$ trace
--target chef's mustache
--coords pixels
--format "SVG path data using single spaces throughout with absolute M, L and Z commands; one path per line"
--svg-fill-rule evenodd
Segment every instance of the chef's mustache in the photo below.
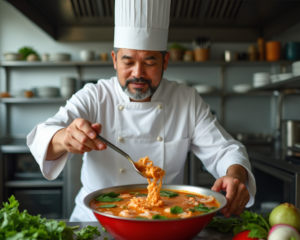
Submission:
M 125 83 L 125 87 L 126 87 L 131 83 L 146 83 L 150 86 L 148 87 L 151 87 L 151 80 L 146 79 L 142 77 L 139 78 L 133 77 L 133 79 L 127 79 Z

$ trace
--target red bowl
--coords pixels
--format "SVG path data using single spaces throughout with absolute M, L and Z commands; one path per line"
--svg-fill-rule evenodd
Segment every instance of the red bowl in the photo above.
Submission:
M 126 218 L 111 215 L 96 211 L 89 206 L 92 200 L 105 193 L 112 192 L 120 192 L 126 190 L 146 189 L 148 185 L 146 184 L 138 184 L 136 185 L 125 185 L 102 189 L 93 192 L 86 196 L 84 200 L 84 203 L 86 207 L 93 211 L 94 215 L 102 226 L 117 240 L 163 240 L 170 239 L 174 240 L 191 239 L 197 235 L 211 220 L 216 213 L 221 209 L 226 206 L 227 202 L 226 198 L 222 194 L 205 188 L 185 185 L 162 185 L 162 189 L 177 191 L 185 191 L 192 192 L 207 196 L 214 196 L 220 207 L 211 212 L 189 218 L 161 220 L 149 220 Z

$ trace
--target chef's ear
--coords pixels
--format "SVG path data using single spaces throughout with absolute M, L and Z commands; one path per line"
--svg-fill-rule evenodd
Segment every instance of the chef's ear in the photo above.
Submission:
M 171 53 L 167 52 L 164 57 L 164 60 L 163 65 L 164 63 L 163 69 L 166 70 L 167 68 L 168 63 L 170 54 Z
M 117 69 L 116 64 L 117 59 L 117 55 L 114 50 L 110 52 L 112 53 L 111 54 L 114 65 L 114 69 Z

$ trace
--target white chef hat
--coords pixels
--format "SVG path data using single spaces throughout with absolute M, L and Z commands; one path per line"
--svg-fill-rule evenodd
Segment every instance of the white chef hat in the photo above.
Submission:
M 167 47 L 168 30 L 169 24 L 170 6 L 171 0 L 115 0 L 115 19 L 114 42 L 114 48 L 124 48 L 142 50 L 165 51 Z

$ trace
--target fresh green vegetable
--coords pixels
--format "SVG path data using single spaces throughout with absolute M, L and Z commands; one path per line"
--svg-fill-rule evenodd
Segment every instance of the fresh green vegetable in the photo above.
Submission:
M 183 209 L 182 208 L 178 206 L 175 206 L 170 209 L 170 213 L 175 214 L 179 214 L 183 213 Z
M 75 232 L 75 233 L 77 236 L 76 240 L 80 240 L 89 239 L 89 240 L 94 238 L 94 235 L 100 236 L 101 235 L 99 229 L 98 231 L 97 226 L 94 227 L 90 226 L 86 226 L 88 227 L 84 228 L 79 231 Z
M 91 233 L 98 235 L 97 227 L 93 227 L 89 226 L 79 231 L 73 231 L 79 228 L 78 226 L 72 227 L 68 227 L 64 221 L 58 222 L 54 220 L 46 220 L 46 218 L 41 218 L 40 215 L 34 216 L 30 215 L 25 209 L 22 213 L 18 211 L 19 202 L 12 195 L 9 199 L 9 203 L 3 203 L 3 207 L 0 211 L 0 240 L 35 240 L 33 239 L 42 240 L 74 240 L 73 234 L 77 234 L 76 240 L 87 240 L 92 238 L 88 237 L 93 234 Z
M 208 225 L 207 227 L 215 228 L 221 232 L 228 232 L 232 230 L 235 235 L 241 232 L 246 230 L 250 230 L 250 232 L 248 236 L 252 238 L 267 239 L 268 233 L 270 229 L 270 227 L 268 223 L 269 221 L 269 215 L 268 213 L 265 217 L 256 213 L 246 211 L 240 215 L 240 219 L 228 218 L 230 219 L 223 219 L 215 217 L 212 220 Z
M 147 194 L 136 194 L 136 197 L 147 197 L 149 195 Z
M 158 215 L 154 215 L 153 214 L 152 219 L 169 219 L 167 217 L 157 214 Z
M 114 208 L 118 206 L 114 204 L 105 204 L 107 205 L 102 205 L 98 207 L 100 208 Z
M 39 56 L 35 50 L 31 47 L 24 47 L 20 49 L 19 48 L 19 53 L 23 54 L 22 55 L 22 60 L 26 60 L 27 56 L 31 54 L 34 54 L 38 56 L 39 59 Z
M 96 201 L 103 202 L 114 202 L 121 201 L 124 199 L 120 198 L 117 198 L 117 196 L 121 195 L 113 192 L 109 192 L 111 193 L 107 193 L 102 195 L 95 199 Z
M 203 203 L 202 205 L 201 203 L 197 206 L 193 208 L 197 211 L 204 212 L 205 213 L 210 212 L 216 209 L 216 207 L 209 208 L 204 206 L 203 207 Z
M 108 237 L 106 237 L 102 240 L 108 240 Z
M 187 194 L 186 197 L 198 197 L 195 195 Z
M 105 232 L 107 232 L 105 228 L 103 227 L 102 226 L 102 231 Z
M 178 196 L 179 194 L 175 192 L 169 191 L 160 191 L 160 196 L 165 197 L 167 197 L 172 198 Z
M 272 210 L 270 214 L 269 221 L 270 225 L 273 226 L 277 224 L 286 224 L 290 225 L 294 227 L 299 231 L 300 229 L 300 210 L 292 204 L 288 203 L 284 203 L 279 205 Z

